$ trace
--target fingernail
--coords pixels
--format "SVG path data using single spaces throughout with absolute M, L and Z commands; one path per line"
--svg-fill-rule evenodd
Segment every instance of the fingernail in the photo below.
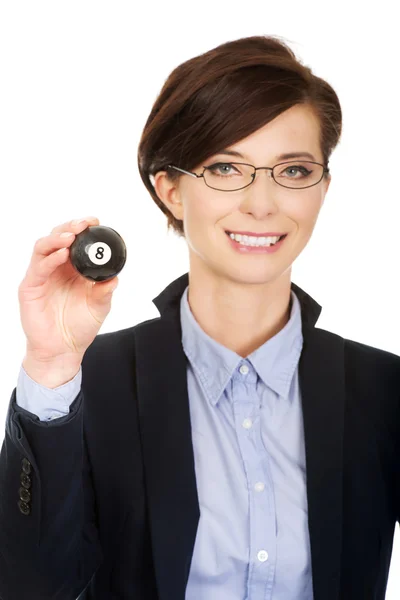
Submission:
M 80 224 L 85 221 L 87 220 L 84 218 L 82 219 L 76 219 L 72 221 L 72 224 L 75 226 Z
M 75 235 L 71 232 L 64 232 L 60 234 L 60 237 L 69 237 L 73 235 Z

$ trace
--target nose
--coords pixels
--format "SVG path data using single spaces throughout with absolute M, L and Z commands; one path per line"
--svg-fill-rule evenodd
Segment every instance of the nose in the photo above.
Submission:
M 260 167 L 256 169 L 254 176 L 254 178 L 260 177 L 261 173 L 259 173 L 260 171 L 265 170 L 267 175 L 268 179 L 273 180 L 274 180 L 272 174 L 272 168 L 264 167 Z
M 257 219 L 261 219 L 267 214 L 277 211 L 277 201 L 276 197 L 279 186 L 274 180 L 272 176 L 272 171 L 266 167 L 263 167 L 255 171 L 254 178 L 260 180 L 258 181 L 253 180 L 252 184 L 242 191 L 245 192 L 241 207 L 242 211 L 251 213 L 257 217 Z M 267 171 L 266 177 L 264 177 L 264 182 L 262 177 L 256 177 L 262 174 L 257 172 L 262 170 Z
M 274 190 L 279 190 L 279 186 L 274 179 L 272 174 L 272 170 L 267 167 L 261 167 L 257 168 L 253 176 L 253 181 L 248 189 L 251 189 L 251 193 L 256 195 L 260 193 L 263 197 L 265 203 L 266 193 L 267 193 L 269 198 Z

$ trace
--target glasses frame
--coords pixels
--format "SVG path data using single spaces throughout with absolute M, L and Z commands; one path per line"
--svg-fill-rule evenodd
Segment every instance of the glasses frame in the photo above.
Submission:
M 245 186 L 232 190 L 222 190 L 208 185 L 204 176 L 204 172 L 214 165 L 203 166 L 203 174 L 199 174 L 185 170 L 179 167 L 172 165 L 166 165 L 170 168 L 175 169 L 185 174 L 198 178 L 202 178 L 206 186 L 217 191 L 230 192 L 242 190 L 250 186 L 255 180 L 257 170 L 270 170 L 273 180 L 279 185 L 288 189 L 305 189 L 317 185 L 323 178 L 325 173 L 329 173 L 330 171 L 327 165 L 313 161 L 307 160 L 301 162 L 307 162 L 318 165 L 323 167 L 323 171 L 320 180 L 315 183 L 308 186 L 294 188 L 289 186 L 286 186 L 276 180 L 274 176 L 274 169 L 279 166 L 296 162 L 295 160 L 291 160 L 276 164 L 274 167 L 256 167 L 248 163 L 243 163 L 227 161 L 225 162 L 221 161 L 217 161 L 217 163 L 237 165 L 243 165 L 250 166 L 254 169 L 254 173 L 252 175 L 252 181 Z

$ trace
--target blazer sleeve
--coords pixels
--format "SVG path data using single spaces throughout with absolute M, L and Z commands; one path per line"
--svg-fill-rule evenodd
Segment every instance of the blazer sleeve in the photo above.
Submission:
M 94 491 L 91 481 L 91 468 L 86 446 L 83 422 L 83 390 L 79 391 L 71 405 L 69 414 L 51 421 L 41 421 L 38 416 L 17 405 L 15 388 L 12 393 L 6 418 L 6 431 L 0 454 L 0 599 L 5 600 L 21 600 L 25 598 L 32 600 L 75 600 L 84 589 L 103 560 L 96 519 Z

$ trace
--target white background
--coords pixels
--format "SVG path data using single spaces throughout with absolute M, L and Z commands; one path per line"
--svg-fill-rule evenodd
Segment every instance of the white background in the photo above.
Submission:
M 343 138 L 330 160 L 332 182 L 311 240 L 292 268 L 292 279 L 324 307 L 317 326 L 346 337 L 400 355 L 400 322 L 398 303 L 400 164 L 398 157 L 399 124 L 398 69 L 398 24 L 392 15 L 391 4 L 299 2 L 152 2 L 141 5 L 132 1 L 5 1 L 0 3 L 0 191 L 1 207 L 0 418 L 0 444 L 3 439 L 6 413 L 24 353 L 25 341 L 19 318 L 17 288 L 27 268 L 34 242 L 62 221 L 93 214 L 122 235 L 128 247 L 128 259 L 113 299 L 113 308 L 100 332 L 122 329 L 159 315 L 151 300 L 174 279 L 188 271 L 187 243 L 166 230 L 166 219 L 144 188 L 137 169 L 137 143 L 153 102 L 170 71 L 180 63 L 223 42 L 250 35 L 280 35 L 300 59 L 335 88 L 343 109 Z M 400 590 L 400 544 L 397 524 L 386 599 L 397 600 Z

